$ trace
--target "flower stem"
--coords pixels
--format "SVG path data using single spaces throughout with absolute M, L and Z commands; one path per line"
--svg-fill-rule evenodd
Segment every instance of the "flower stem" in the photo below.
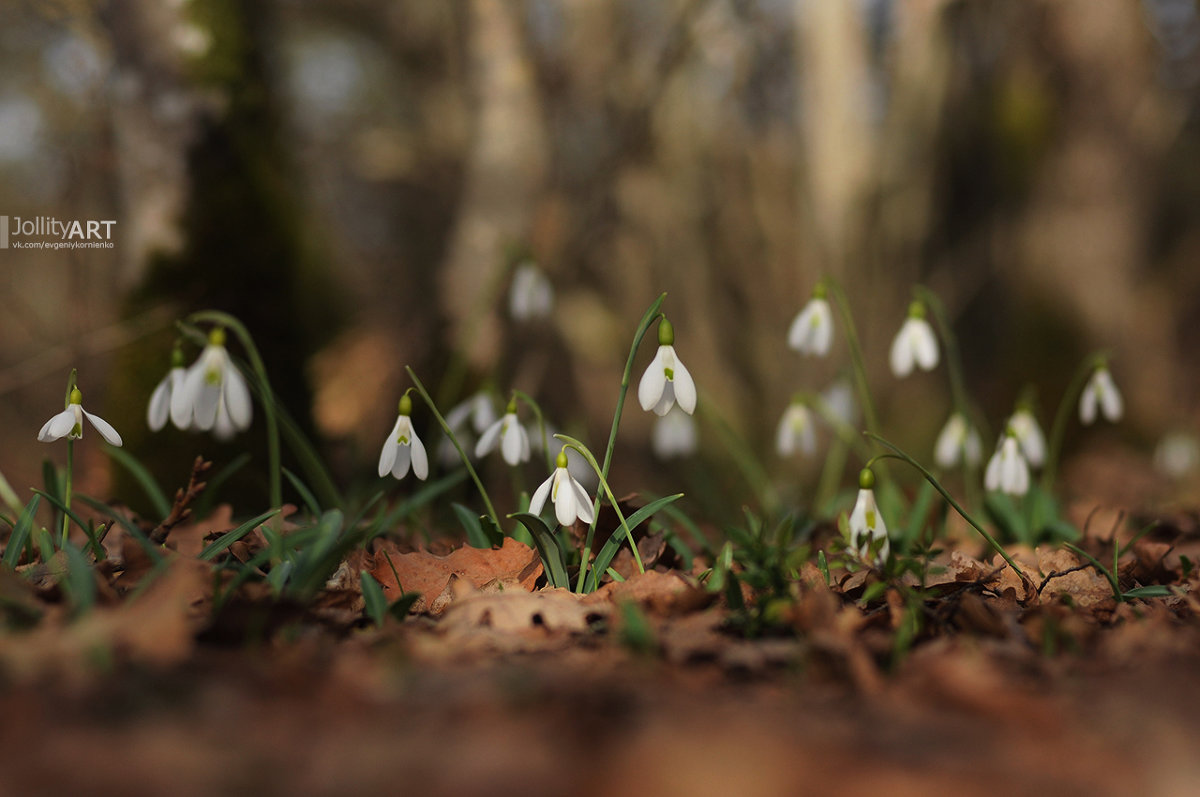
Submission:
M 922 285 L 916 285 L 913 290 L 916 298 L 932 311 L 933 318 L 938 327 L 942 341 L 950 381 L 952 401 L 955 409 L 966 421 L 970 422 L 970 403 L 966 392 L 962 369 L 962 364 L 956 337 L 946 315 L 945 308 L 937 294 Z
M 1087 380 L 1095 368 L 1096 360 L 1106 356 L 1106 352 L 1098 351 L 1086 357 L 1077 369 L 1063 396 L 1057 409 L 1048 443 L 1046 461 L 1042 474 L 1041 483 L 1043 491 L 1050 493 L 1053 489 L 1061 454 L 1061 449 L 1068 421 L 1073 408 L 1077 405 Z
M 536 417 L 541 444 L 546 461 L 547 470 L 553 473 L 554 467 L 554 459 L 549 449 L 545 420 L 539 404 L 530 396 L 524 392 L 519 390 L 513 390 L 513 394 L 531 408 Z
M 878 419 L 869 389 L 865 363 L 857 333 L 846 295 L 838 282 L 831 277 L 825 277 L 825 282 L 834 298 L 842 318 L 850 351 L 856 387 L 863 410 L 867 430 L 873 434 L 878 434 Z
M 206 322 L 213 323 L 233 330 L 241 342 L 250 365 L 260 383 L 262 392 L 262 403 L 266 426 L 268 457 L 269 496 L 272 509 L 282 507 L 282 470 L 280 453 L 279 428 L 275 410 L 275 402 L 266 369 L 251 335 L 245 326 L 235 317 L 227 313 L 214 310 L 206 310 L 191 314 L 188 319 L 189 323 Z
M 404 367 L 419 394 L 431 411 L 443 431 L 448 437 L 455 448 L 481 495 L 487 509 L 487 513 L 499 529 L 503 529 L 489 495 L 466 453 L 442 415 L 437 408 L 435 403 L 423 384 L 409 365 Z
M 880 454 L 867 463 L 866 467 L 870 467 L 872 463 L 878 459 L 891 458 L 903 461 L 917 469 L 924 477 L 942 496 L 959 515 L 970 524 L 1005 561 L 1024 582 L 1027 578 L 1024 573 L 998 541 L 963 508 L 928 470 L 909 455 L 879 435 L 867 432 L 869 436 L 893 452 L 889 454 Z
M 69 509 L 71 503 L 72 491 L 73 458 L 74 442 L 75 440 L 68 438 L 67 445 L 67 459 L 63 498 L 63 505 Z M 62 547 L 66 546 L 68 538 L 70 518 L 68 512 L 64 511 L 63 516 L 62 534 L 61 537 Z
M 633 366 L 637 351 L 644 336 L 656 317 L 667 295 L 664 291 L 647 309 L 637 327 L 624 370 L 602 468 L 598 472 L 602 484 L 606 485 L 626 396 L 631 380 Z M 594 540 L 596 524 L 599 514 L 600 498 L 597 494 L 593 509 L 594 518 L 588 529 L 577 591 L 582 591 L 588 560 Z M 638 555 L 635 545 L 634 556 Z
M 628 541 L 639 572 L 644 573 L 645 569 L 631 531 L 615 497 L 611 490 L 606 478 L 602 472 L 594 457 L 584 444 L 576 439 L 563 434 L 556 434 L 555 437 L 582 455 L 599 477 L 600 486 L 610 502 L 619 519 L 620 526 Z M 581 563 L 581 574 L 586 575 L 591 550 L 589 546 Z M 597 499 L 592 526 L 594 529 L 598 516 L 599 500 Z M 582 585 L 576 591 L 581 591 Z
M 68 435 L 67 446 L 67 460 L 63 496 L 63 505 L 66 509 L 63 514 L 63 522 L 61 535 L 62 539 L 62 548 L 66 546 L 68 539 L 70 519 L 69 514 L 72 492 L 73 459 L 74 439 Z M 64 408 L 70 407 L 71 396 L 77 387 L 77 369 L 72 368 L 68 378 Z

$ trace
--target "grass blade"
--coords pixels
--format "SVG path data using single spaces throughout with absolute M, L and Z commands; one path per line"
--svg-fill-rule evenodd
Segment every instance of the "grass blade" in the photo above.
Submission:
M 279 514 L 280 509 L 272 509 L 246 522 L 234 529 L 224 534 L 205 548 L 197 558 L 204 561 L 211 561 L 220 553 L 249 533 L 252 529 L 260 525 L 267 520 Z
M 147 468 L 131 454 L 124 449 L 106 444 L 103 448 L 106 454 L 127 470 L 140 485 L 151 503 L 158 519 L 166 518 L 170 513 L 172 504 Z
M 41 497 L 35 494 L 23 510 L 14 527 L 3 557 L 3 562 L 10 567 L 15 567 L 19 561 L 22 550 L 25 548 L 30 536 L 34 516 L 40 503 Z
M 537 551 L 541 557 L 546 574 L 551 586 L 556 587 L 565 587 L 569 589 L 570 583 L 563 560 L 560 548 L 551 531 L 540 517 L 528 512 L 521 512 L 508 516 L 519 521 L 529 530 L 533 537 Z

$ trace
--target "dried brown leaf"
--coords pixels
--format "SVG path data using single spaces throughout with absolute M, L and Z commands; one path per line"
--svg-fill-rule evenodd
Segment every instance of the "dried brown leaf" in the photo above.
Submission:
M 434 603 L 446 589 L 453 575 L 478 588 L 495 580 L 526 592 L 531 591 L 542 572 L 541 562 L 535 550 L 511 538 L 506 538 L 501 549 L 479 549 L 464 546 L 443 557 L 424 551 L 401 553 L 393 543 L 385 542 L 364 561 L 364 568 L 382 585 L 386 598 L 395 601 L 404 592 L 419 592 L 423 597 L 413 609 L 433 612 Z

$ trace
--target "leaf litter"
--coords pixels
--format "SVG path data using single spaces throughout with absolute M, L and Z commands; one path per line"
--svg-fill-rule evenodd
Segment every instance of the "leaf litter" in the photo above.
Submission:
M 987 794 L 1032 792 L 1180 794 L 1193 790 L 1200 767 L 1187 740 L 1200 737 L 1200 603 L 1195 596 L 1200 538 L 1194 519 L 1169 520 L 1121 552 L 1114 576 L 1121 594 L 1156 583 L 1173 587 L 1165 597 L 1125 599 L 1082 554 L 1050 547 L 1008 549 L 1031 578 L 1022 581 L 998 558 L 956 548 L 935 558 L 922 592 L 912 579 L 875 588 L 875 573 L 822 572 L 807 562 L 765 624 L 749 635 L 737 618 L 756 607 L 730 607 L 727 596 L 659 556 L 655 566 L 584 596 L 545 587 L 537 552 L 512 539 L 495 549 L 420 550 L 383 538 L 351 552 L 315 598 L 306 605 L 278 598 L 260 582 L 230 587 L 230 574 L 197 559 L 201 549 L 235 526 L 227 506 L 202 521 L 183 516 L 167 530 L 163 560 L 155 562 L 129 534 L 105 541 L 108 560 L 95 567 L 96 603 L 87 613 L 74 614 L 61 563 L 32 566 L 37 572 L 0 575 L 0 610 L 12 631 L 0 638 L 0 709 L 21 722 L 5 724 L 0 782 L 10 794 L 75 790 L 105 794 L 105 784 L 121 783 L 122 794 L 208 794 L 251 789 L 267 794 L 393 791 L 399 777 L 433 794 L 557 794 L 565 782 L 584 795 L 636 790 L 661 794 L 781 794 L 808 791 Z M 359 575 L 366 572 L 380 584 L 388 603 L 417 592 L 406 617 L 368 622 Z M 248 563 L 270 542 L 255 528 L 222 555 Z M 1115 539 L 1090 535 L 1079 546 L 1100 562 L 1113 562 Z

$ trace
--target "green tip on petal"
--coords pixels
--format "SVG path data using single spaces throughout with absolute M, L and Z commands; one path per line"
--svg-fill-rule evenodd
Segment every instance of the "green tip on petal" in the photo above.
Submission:
M 69 404 L 73 404 L 78 405 L 82 403 L 82 396 L 81 391 L 77 388 L 72 388 L 69 399 Z
M 209 334 L 208 339 L 210 345 L 224 347 L 226 340 L 226 332 L 224 327 L 218 326 L 212 329 Z
M 564 469 L 567 468 L 568 461 L 565 446 L 556 457 L 556 468 L 560 468 Z
M 411 415 L 412 407 L 412 401 L 407 392 L 399 400 L 398 409 L 399 415 L 406 416 Z
M 869 468 L 865 468 L 860 471 L 859 480 L 860 489 L 864 489 L 868 490 L 873 489 L 875 482 L 875 477 L 873 471 Z
M 1006 427 L 1005 436 L 1008 438 L 1017 438 L 1017 433 L 1015 429 L 1010 425 Z
M 908 316 L 911 318 L 923 319 L 926 315 L 926 309 L 924 303 L 919 300 L 915 300 L 910 303 L 908 311 Z
M 664 315 L 659 324 L 658 331 L 659 346 L 673 346 L 674 342 L 674 333 L 672 325 Z

